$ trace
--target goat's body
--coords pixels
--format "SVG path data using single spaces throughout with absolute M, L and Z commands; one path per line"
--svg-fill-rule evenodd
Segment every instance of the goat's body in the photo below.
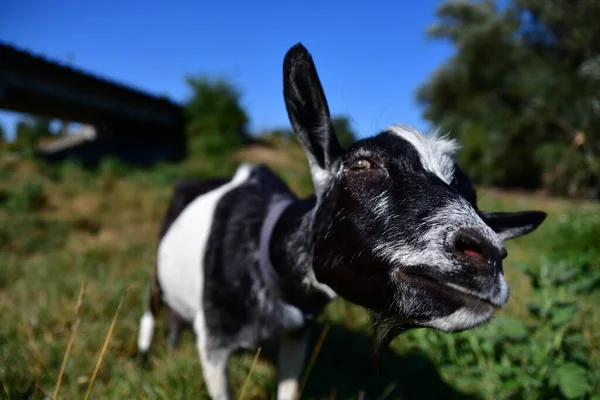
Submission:
M 305 302 L 307 310 L 314 314 L 312 303 L 303 298 L 298 305 L 288 304 L 273 292 L 261 271 L 259 250 L 262 225 L 270 205 L 284 199 L 298 201 L 283 182 L 266 167 L 252 167 L 242 165 L 231 180 L 187 181 L 178 184 L 164 222 L 158 247 L 156 280 L 161 298 L 174 314 L 193 326 L 208 388 L 212 398 L 228 398 L 226 372 L 227 358 L 236 348 L 252 349 L 271 339 L 304 326 L 304 315 L 301 305 Z M 143 318 L 140 333 L 140 351 L 146 353 L 150 345 L 155 318 L 151 305 Z M 304 355 L 297 349 L 305 343 L 301 340 L 283 350 L 279 356 L 297 358 Z M 281 362 L 294 365 L 300 361 L 287 359 Z M 299 373 L 293 368 L 289 375 Z M 280 393 L 280 397 L 289 395 Z
M 482 325 L 509 299 L 502 263 L 507 254 L 502 241 L 533 231 L 546 218 L 544 212 L 486 213 L 478 210 L 475 189 L 454 160 L 455 141 L 435 135 L 426 137 L 416 131 L 394 126 L 343 149 L 336 136 L 327 101 L 311 55 L 300 43 L 290 49 L 284 60 L 284 98 L 292 127 L 307 157 L 316 194 L 302 201 L 296 198 L 281 179 L 266 167 L 240 166 L 232 179 L 215 179 L 207 181 L 185 181 L 178 183 L 162 229 L 148 310 L 140 320 L 139 355 L 146 356 L 152 337 L 154 322 L 161 300 L 167 303 L 171 311 L 170 347 L 176 345 L 179 328 L 185 321 L 193 326 L 208 392 L 213 400 L 232 398 L 226 373 L 230 352 L 240 348 L 253 348 L 281 336 L 278 365 L 279 384 L 277 398 L 295 399 L 306 350 L 305 322 L 317 316 L 336 294 L 372 311 L 377 348 L 383 348 L 399 333 L 415 327 L 428 327 L 454 333 Z
M 163 300 L 186 321 L 191 323 L 199 310 L 203 283 L 203 262 L 202 258 L 208 242 L 214 209 L 222 195 L 240 183 L 234 179 L 204 193 L 190 193 L 186 190 L 185 195 L 197 195 L 180 212 L 164 232 L 159 244 L 157 254 L 157 274 L 158 282 L 161 288 Z M 176 191 L 173 201 L 177 207 L 177 202 L 188 202 L 187 198 L 181 199 L 182 191 Z M 204 182 L 200 182 L 194 187 L 199 189 L 204 188 Z M 246 178 L 242 176 L 237 179 Z

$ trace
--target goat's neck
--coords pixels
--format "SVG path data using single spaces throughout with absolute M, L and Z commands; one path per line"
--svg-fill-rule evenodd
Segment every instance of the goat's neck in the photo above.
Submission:
M 312 237 L 311 228 L 312 215 L 316 201 L 312 199 L 294 201 L 282 215 L 276 225 L 271 237 L 270 246 L 270 253 L 272 264 L 277 272 L 283 280 L 300 278 L 309 273 L 312 268 L 311 246 L 310 242 Z
M 318 282 L 315 277 L 312 253 L 313 228 L 312 222 L 315 205 L 315 198 L 298 201 L 291 204 L 284 214 L 274 230 L 271 242 L 271 259 L 274 267 L 281 278 L 285 301 L 300 307 L 305 313 L 315 316 L 319 314 L 325 306 L 336 294 L 328 287 Z

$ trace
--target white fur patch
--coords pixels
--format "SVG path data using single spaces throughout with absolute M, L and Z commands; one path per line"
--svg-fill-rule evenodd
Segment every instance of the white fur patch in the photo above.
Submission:
M 281 321 L 279 321 L 282 326 L 287 330 L 292 330 L 297 329 L 303 327 L 305 323 L 304 319 L 304 315 L 300 309 L 290 304 L 283 302 L 278 302 L 278 305 L 283 309 Z
M 316 190 L 318 191 L 322 190 L 323 187 L 327 186 L 332 177 L 328 171 L 321 168 L 315 163 L 310 163 L 310 167 L 312 174 L 313 182 Z
M 509 295 L 509 287 L 507 282 L 503 274 L 502 273 L 499 277 L 500 281 L 499 283 L 500 287 L 500 292 L 496 299 L 492 299 L 490 300 L 496 304 L 504 305 L 508 301 Z
M 335 177 L 340 175 L 343 169 L 343 163 L 340 163 L 339 168 L 336 170 L 338 171 L 325 169 L 320 167 L 311 153 L 305 150 L 307 158 L 309 163 L 309 167 L 315 190 L 316 195 L 318 196 L 322 195 L 325 190 L 330 186 L 331 182 Z
M 380 194 L 374 200 L 375 206 L 373 207 L 373 211 L 378 218 L 383 218 L 387 223 L 392 216 L 389 210 L 391 205 L 391 199 L 387 192 L 384 191 Z
M 297 261 L 299 265 L 311 266 L 307 268 L 307 272 L 303 279 L 303 285 L 307 288 L 315 288 L 325 294 L 330 300 L 337 297 L 337 293 L 333 289 L 327 285 L 318 281 L 315 275 L 309 255 L 307 252 L 303 251 L 297 255 Z
M 385 129 L 401 137 L 412 145 L 416 149 L 420 156 L 421 162 L 424 168 L 433 173 L 449 185 L 452 180 L 454 173 L 454 154 L 459 149 L 459 145 L 455 140 L 444 137 L 440 137 L 436 133 L 425 135 L 416 130 L 399 125 L 393 125 Z
M 469 329 L 475 327 L 488 320 L 493 314 L 493 309 L 490 305 L 489 312 L 483 313 L 477 313 L 467 308 L 462 308 L 447 316 L 433 319 L 427 322 L 425 325 L 431 327 L 447 332 Z
M 173 223 L 159 244 L 158 251 L 158 276 L 166 303 L 188 321 L 192 321 L 200 308 L 200 300 L 202 296 L 203 274 L 203 260 L 212 225 L 215 208 L 222 197 L 229 191 L 245 182 L 249 177 L 252 167 L 247 164 L 242 164 L 238 168 L 232 180 L 228 183 L 212 191 L 198 197 L 187 206 Z
M 374 249 L 375 253 L 393 264 L 404 266 L 416 266 L 426 264 L 447 271 L 454 269 L 454 261 L 448 256 L 446 246 L 447 234 L 449 227 L 455 232 L 465 228 L 476 230 L 490 243 L 499 248 L 504 245 L 496 233 L 487 225 L 482 220 L 466 200 L 459 198 L 450 202 L 446 206 L 441 208 L 434 213 L 419 226 L 413 228 L 424 233 L 418 237 L 418 242 L 425 246 L 417 246 L 400 242 L 386 240 L 377 244 Z M 419 247 L 425 247 L 425 251 L 418 250 Z
M 333 289 L 327 285 L 318 281 L 316 277 L 312 268 L 310 268 L 305 279 L 307 280 L 309 286 L 313 287 L 324 293 L 327 297 L 331 300 L 336 297 L 337 297 L 337 293 Z
M 508 300 L 508 293 L 509 295 L 508 285 L 505 278 L 503 274 L 499 274 L 497 283 L 500 288 L 499 293 L 495 296 L 490 298 L 489 301 L 493 304 L 497 306 L 503 306 Z M 481 294 L 474 291 L 468 288 L 454 284 L 455 283 L 444 282 L 445 285 L 453 289 L 466 294 L 476 297 L 481 298 Z
M 140 323 L 140 327 L 138 337 L 138 348 L 140 352 L 147 352 L 151 344 L 155 325 L 155 320 L 150 311 L 146 311 L 142 317 Z
M 207 347 L 207 339 L 203 312 L 199 310 L 193 322 L 194 330 L 197 336 L 197 347 L 202 367 L 202 372 L 208 393 L 212 399 L 219 400 L 231 400 L 230 384 L 227 369 L 230 350 L 226 349 L 219 351 L 210 352 Z

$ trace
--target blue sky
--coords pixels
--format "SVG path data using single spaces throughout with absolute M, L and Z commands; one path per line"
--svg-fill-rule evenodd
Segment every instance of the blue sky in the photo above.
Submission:
M 153 0 L 142 2 L 106 0 L 101 2 L 8 0 L 3 3 L 0 15 L 0 40 L 59 61 L 65 61 L 70 53 L 74 55 L 73 64 L 78 68 L 157 94 L 165 94 L 176 101 L 183 101 L 189 94 L 184 77 L 190 74 L 206 74 L 229 79 L 241 90 L 243 103 L 251 118 L 252 131 L 289 125 L 282 96 L 282 62 L 285 52 L 296 42 L 302 42 L 313 55 L 333 114 L 349 114 L 360 137 L 365 137 L 392 123 L 404 123 L 424 130 L 428 127 L 416 102 L 415 91 L 454 51 L 448 43 L 428 40 L 425 31 L 435 20 L 435 10 L 441 2 L 432 0 L 408 1 L 244 1 L 238 0 L 161 2 Z M 16 119 L 15 115 L 1 112 L 0 123 L 11 133 Z

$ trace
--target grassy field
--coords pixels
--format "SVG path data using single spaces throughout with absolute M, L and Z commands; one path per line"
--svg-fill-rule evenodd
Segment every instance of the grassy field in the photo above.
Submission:
M 139 369 L 135 362 L 137 332 L 144 291 L 153 265 L 157 233 L 170 193 L 170 186 L 177 178 L 231 174 L 237 161 L 265 162 L 276 169 L 302 196 L 310 192 L 310 179 L 302 152 L 294 145 L 277 142 L 273 148 L 246 148 L 229 161 L 198 156 L 176 165 L 160 165 L 147 170 L 129 169 L 109 159 L 92 172 L 71 163 L 52 168 L 30 160 L 0 166 L 0 398 L 44 398 L 53 396 L 67 349 L 69 354 L 57 398 L 84 399 L 93 378 L 90 399 L 168 399 L 207 398 L 191 331 L 184 333 L 180 347 L 171 355 L 166 350 L 167 320 L 159 320 L 149 369 Z M 555 199 L 529 193 L 508 193 L 491 189 L 480 189 L 482 208 L 493 210 L 542 209 L 550 214 L 545 224 L 533 234 L 507 243 L 509 256 L 505 269 L 511 289 L 509 305 L 488 326 L 466 333 L 451 335 L 419 329 L 396 338 L 377 372 L 373 369 L 368 315 L 360 308 L 338 299 L 328 306 L 312 336 L 314 344 L 326 327 L 323 345 L 309 374 L 303 397 L 309 399 L 514 399 L 600 398 L 592 393 L 600 393 L 600 205 Z M 276 376 L 268 350 L 263 352 L 251 375 L 244 397 L 250 399 L 274 399 Z M 254 353 L 241 353 L 233 359 L 231 375 L 236 397 L 251 369 Z M 120 304 L 113 329 L 110 325 Z M 94 372 L 102 352 L 101 365 Z M 108 334 L 110 341 L 102 351 Z

